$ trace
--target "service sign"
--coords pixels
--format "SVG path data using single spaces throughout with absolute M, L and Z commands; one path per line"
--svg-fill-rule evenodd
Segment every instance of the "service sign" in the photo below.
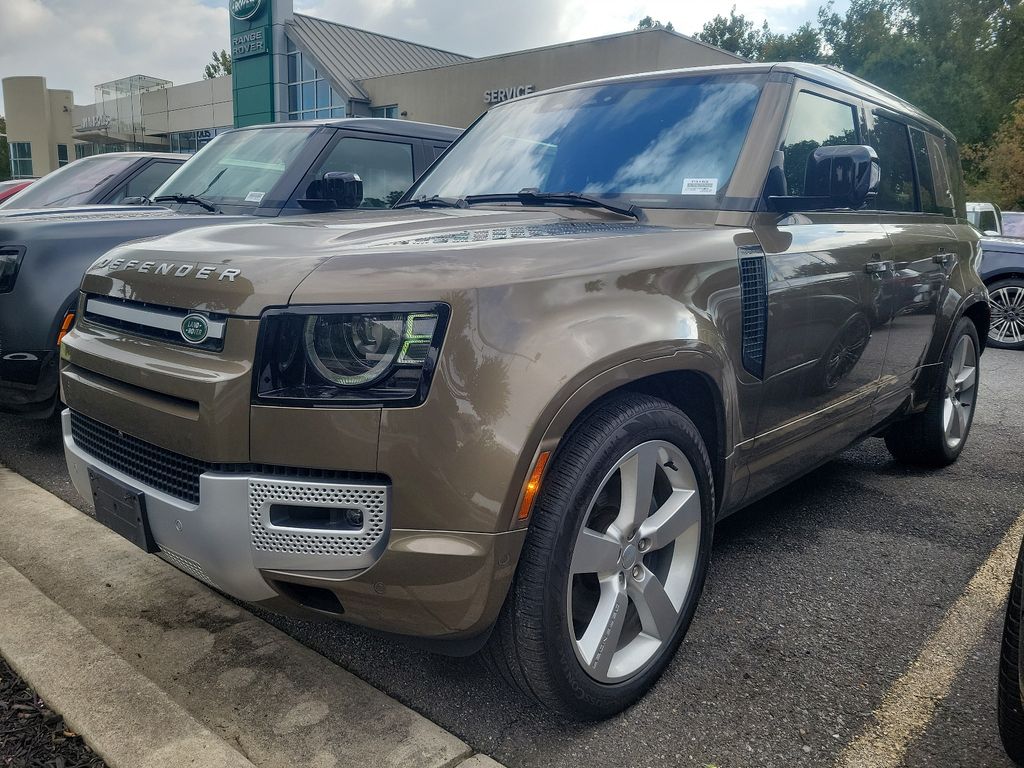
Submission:
M 231 40 L 231 55 L 233 59 L 239 59 L 251 56 L 267 53 L 268 49 L 267 43 L 270 31 L 268 27 L 264 26 L 232 35 Z
M 510 86 L 506 88 L 493 89 L 484 92 L 484 102 L 491 104 L 496 104 L 514 98 L 532 93 L 536 90 L 533 84 L 527 84 Z

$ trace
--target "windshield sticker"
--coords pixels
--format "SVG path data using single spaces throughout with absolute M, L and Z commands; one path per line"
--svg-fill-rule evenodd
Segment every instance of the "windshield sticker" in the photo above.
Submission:
M 718 188 L 718 178 L 684 178 L 681 194 L 700 195 L 713 195 L 717 194 Z
M 245 198 L 245 202 L 251 202 L 260 203 L 266 194 L 263 192 L 250 191 Z

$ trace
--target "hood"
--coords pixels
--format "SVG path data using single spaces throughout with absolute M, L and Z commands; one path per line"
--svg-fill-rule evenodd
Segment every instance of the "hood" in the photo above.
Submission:
M 615 248 L 595 248 L 595 239 L 622 238 L 668 229 L 597 209 L 500 207 L 495 208 L 357 211 L 342 214 L 220 224 L 116 247 L 94 263 L 82 283 L 83 291 L 165 306 L 255 317 L 268 307 L 296 303 L 364 300 L 381 301 L 434 300 L 448 291 L 545 277 L 559 271 L 591 269 L 604 260 L 626 261 L 635 257 L 627 243 Z
M 1024 254 L 1024 238 L 1002 236 L 1000 237 L 985 237 L 980 240 L 980 245 L 983 252 L 994 251 L 1016 253 Z

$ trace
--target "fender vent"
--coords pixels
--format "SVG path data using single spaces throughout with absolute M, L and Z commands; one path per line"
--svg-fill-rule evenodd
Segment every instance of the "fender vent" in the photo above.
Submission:
M 768 315 L 767 289 L 765 255 L 759 247 L 742 247 L 738 249 L 740 277 L 742 316 L 742 361 L 744 369 L 749 373 L 759 378 L 763 378 L 764 372 L 767 323 Z

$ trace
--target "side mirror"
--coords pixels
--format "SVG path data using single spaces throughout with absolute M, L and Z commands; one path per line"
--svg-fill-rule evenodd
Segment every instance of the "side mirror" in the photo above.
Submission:
M 361 178 L 358 174 L 350 172 L 338 172 L 332 171 L 324 174 L 321 179 L 312 181 L 309 185 L 305 197 L 297 200 L 299 205 L 309 210 L 318 211 L 358 208 L 363 198 L 363 187 Z
M 805 175 L 805 196 L 772 196 L 767 199 L 772 210 L 783 212 L 837 209 L 858 210 L 869 200 L 876 196 L 880 179 L 880 166 L 875 149 L 865 145 L 819 146 L 808 159 Z
M 322 183 L 323 197 L 334 202 L 338 208 L 358 208 L 363 198 L 363 184 L 361 178 L 358 174 L 350 172 L 328 172 L 324 174 Z
M 149 200 L 147 197 L 141 196 L 129 196 L 121 200 L 121 205 L 129 205 L 138 206 L 148 204 Z

